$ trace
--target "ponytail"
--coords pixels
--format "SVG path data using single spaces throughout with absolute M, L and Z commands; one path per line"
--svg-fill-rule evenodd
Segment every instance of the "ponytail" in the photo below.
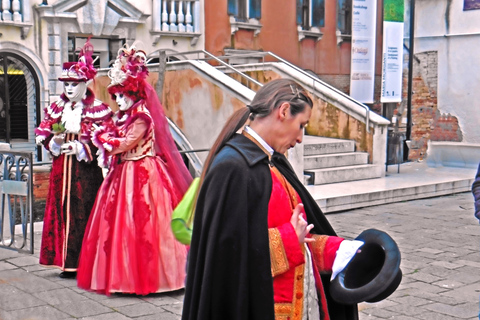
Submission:
M 215 157 L 220 150 L 233 136 L 242 126 L 244 126 L 250 114 L 250 110 L 247 106 L 246 108 L 241 108 L 235 112 L 229 117 L 212 147 L 205 162 L 202 173 L 200 179 L 200 186 L 202 185 L 206 175 Z M 199 187 L 197 190 L 197 196 L 200 189 Z

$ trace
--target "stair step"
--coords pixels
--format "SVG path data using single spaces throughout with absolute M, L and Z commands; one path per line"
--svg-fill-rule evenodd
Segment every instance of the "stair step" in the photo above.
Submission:
M 349 140 L 331 138 L 312 136 L 305 135 L 303 140 L 304 148 L 304 156 L 327 154 L 334 154 L 346 152 L 355 152 L 355 141 Z
M 315 185 L 360 180 L 371 179 L 381 177 L 383 166 L 374 165 L 370 164 L 360 165 L 339 167 L 319 169 L 315 169 L 305 170 L 305 174 L 310 175 L 311 177 L 308 182 Z
M 347 153 L 328 154 L 320 155 L 304 156 L 304 170 L 317 169 L 327 168 L 348 166 L 355 165 L 368 164 L 368 158 L 369 154 L 366 152 L 351 152 Z

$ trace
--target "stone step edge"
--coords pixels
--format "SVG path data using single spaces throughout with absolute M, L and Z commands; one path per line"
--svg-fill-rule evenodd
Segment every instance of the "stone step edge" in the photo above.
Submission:
M 325 155 L 343 153 L 348 153 L 355 152 L 355 147 L 335 148 L 327 146 L 328 147 L 318 148 L 305 148 L 304 146 L 304 152 L 305 156 Z
M 343 195 L 328 198 L 314 197 L 315 201 L 320 207 L 324 213 L 331 213 L 385 204 L 397 202 L 407 201 L 442 196 L 459 193 L 467 192 L 471 192 L 471 180 L 467 179 L 457 180 L 458 181 L 434 183 L 421 186 L 404 187 L 394 189 L 377 191 Z M 429 189 L 422 192 L 414 192 L 412 191 L 419 188 L 424 189 Z M 362 201 L 366 196 L 370 200 Z
M 312 170 L 319 169 L 334 168 L 346 166 L 352 166 L 359 165 L 368 164 L 368 153 L 354 152 L 349 153 L 341 154 L 326 154 L 320 155 L 304 156 L 304 170 Z M 339 158 L 344 158 L 343 161 Z M 339 166 L 338 163 L 343 163 Z
M 374 168 L 378 167 L 378 165 L 372 164 L 363 164 L 361 165 L 343 166 L 337 167 L 333 167 L 314 169 L 306 169 L 305 168 L 304 173 L 308 175 L 317 173 L 321 173 L 335 171 L 347 171 L 355 169 L 363 169 Z
M 362 155 L 368 155 L 368 152 L 354 151 L 351 152 L 339 153 L 317 154 L 319 155 L 304 155 L 304 158 L 309 158 L 307 159 L 316 158 L 323 158 L 339 156 L 350 156 L 359 154 Z

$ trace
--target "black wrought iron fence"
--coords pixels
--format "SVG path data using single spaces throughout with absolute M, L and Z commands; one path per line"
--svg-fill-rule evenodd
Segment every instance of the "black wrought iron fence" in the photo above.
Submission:
M 0 248 L 5 248 L 32 253 L 34 250 L 34 244 L 33 190 L 33 154 L 29 152 L 0 151 L 0 188 L 1 200 L 0 225 Z

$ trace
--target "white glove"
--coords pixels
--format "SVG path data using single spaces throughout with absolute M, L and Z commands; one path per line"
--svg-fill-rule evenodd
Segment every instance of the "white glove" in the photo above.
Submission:
M 74 155 L 76 156 L 78 161 L 83 161 L 88 162 L 89 160 L 83 144 L 78 141 L 74 140 L 75 141 L 68 142 L 62 145 L 61 148 L 61 153 L 62 153 L 66 155 Z
M 45 140 L 44 136 L 36 136 L 35 141 L 37 145 L 41 145 L 44 140 Z
M 61 148 L 61 144 L 57 144 L 54 139 L 51 139 L 49 143 L 49 149 L 51 154 L 56 157 L 60 155 L 62 152 Z
M 77 153 L 77 147 L 75 143 L 75 142 L 71 141 L 73 142 L 68 142 L 63 144 L 61 147 L 61 153 L 67 155 L 76 155 Z

